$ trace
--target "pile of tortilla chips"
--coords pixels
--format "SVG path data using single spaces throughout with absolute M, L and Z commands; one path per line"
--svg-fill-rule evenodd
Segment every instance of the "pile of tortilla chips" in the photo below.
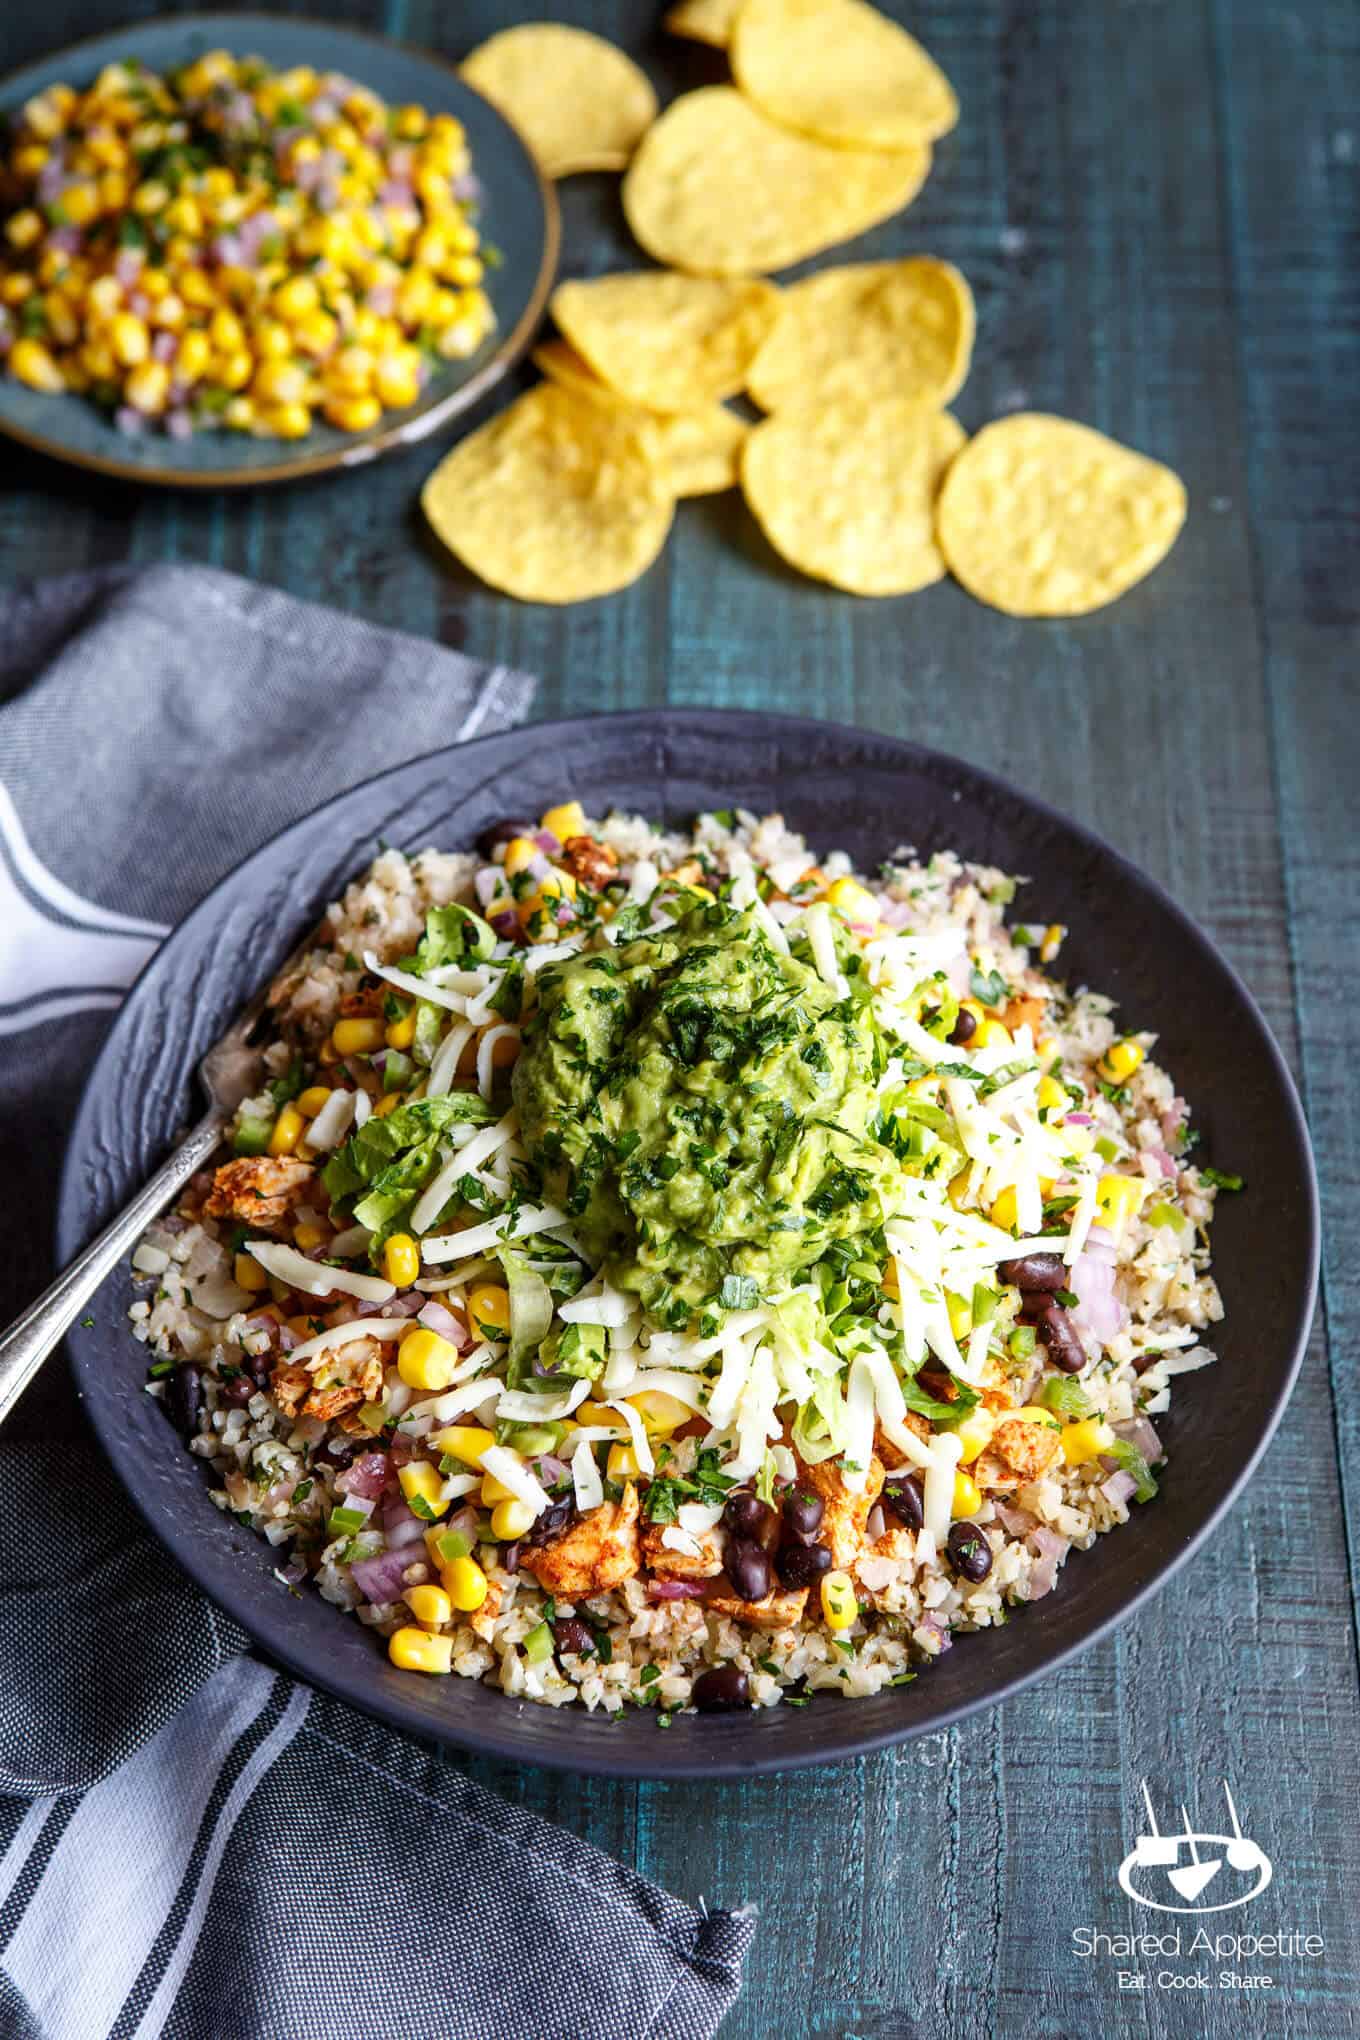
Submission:
M 959 106 L 945 76 L 910 36 L 863 0 L 677 0 L 666 27 L 729 51 L 735 82 L 683 94 L 659 119 L 650 83 L 622 52 L 595 36 L 553 24 L 531 24 L 496 35 L 465 62 L 463 73 L 518 125 L 547 174 L 626 166 L 623 207 L 636 238 L 666 268 L 561 284 L 551 303 L 559 334 L 533 355 L 546 380 L 456 448 L 428 480 L 422 501 L 435 532 L 482 579 L 525 600 L 566 603 L 614 591 L 643 573 L 663 547 L 678 498 L 737 486 L 775 552 L 801 573 L 857 595 L 905 595 L 952 574 L 978 599 L 1015 616 L 1076 616 L 1105 605 L 1146 575 L 1170 551 L 1186 515 L 1186 490 L 1173 472 L 1085 427 L 1049 415 L 1016 413 L 968 438 L 948 408 L 968 375 L 976 332 L 973 293 L 956 267 L 928 256 L 828 268 L 781 290 L 763 277 L 874 225 L 911 201 L 929 171 L 932 143 L 955 126 Z M 769 415 L 755 425 L 727 404 L 743 395 Z

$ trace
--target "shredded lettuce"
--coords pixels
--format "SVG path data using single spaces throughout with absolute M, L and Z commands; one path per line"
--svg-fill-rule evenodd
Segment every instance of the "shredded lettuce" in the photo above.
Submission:
M 404 959 L 400 967 L 412 974 L 419 976 L 446 966 L 474 967 L 492 957 L 497 937 L 486 921 L 468 907 L 455 903 L 432 909 L 427 912 L 425 930 L 414 956 Z
M 375 1236 L 368 1251 L 376 1264 L 381 1245 L 406 1215 L 438 1166 L 440 1138 L 452 1124 L 489 1124 L 495 1113 L 476 1093 L 459 1093 L 438 1098 L 416 1100 L 381 1118 L 371 1117 L 328 1162 L 321 1177 L 332 1204 L 348 1207 L 355 1222 L 368 1227 Z
M 552 1322 L 553 1300 L 549 1287 L 524 1254 L 504 1242 L 496 1250 L 506 1277 L 510 1312 L 510 1343 L 506 1378 L 510 1389 L 543 1387 L 546 1391 L 549 1385 L 531 1373 L 532 1359 L 546 1337 Z

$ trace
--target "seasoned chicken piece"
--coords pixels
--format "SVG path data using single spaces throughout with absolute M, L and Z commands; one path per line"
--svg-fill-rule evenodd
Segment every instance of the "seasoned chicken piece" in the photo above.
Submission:
M 376 1339 L 365 1337 L 317 1355 L 310 1364 L 280 1364 L 271 1376 L 271 1391 L 283 1414 L 290 1419 L 300 1413 L 327 1422 L 343 1416 L 381 1395 L 384 1378 L 383 1350 Z
M 313 1389 L 312 1379 L 304 1365 L 290 1365 L 285 1362 L 274 1369 L 270 1382 L 270 1392 L 284 1417 L 291 1420 L 297 1415 L 304 1399 Z
M 717 1576 L 723 1569 L 722 1547 L 718 1531 L 714 1529 L 695 1534 L 695 1540 L 702 1548 L 699 1555 L 672 1547 L 665 1542 L 664 1530 L 673 1526 L 648 1524 L 641 1534 L 641 1553 L 644 1566 L 660 1578 L 675 1579 L 703 1579 Z
M 1014 1470 L 994 1452 L 989 1450 L 981 1454 L 971 1468 L 972 1479 L 983 1494 L 1005 1495 L 1015 1492 L 1023 1483 L 1022 1476 Z
M 1028 1025 L 1032 1033 L 1037 1037 L 1046 1007 L 1045 999 L 1034 995 L 1012 996 L 1004 1007 L 1002 1018 L 1009 1031 L 1013 1034 L 1023 1025 Z
M 273 1230 L 286 1213 L 303 1201 L 307 1190 L 315 1180 L 312 1167 L 292 1157 L 242 1157 L 217 1168 L 204 1209 L 209 1218 L 232 1218 L 262 1232 Z
M 872 1457 L 862 1493 L 855 1493 L 847 1486 L 839 1465 L 831 1459 L 811 1466 L 800 1464 L 795 1489 L 817 1493 L 824 1502 L 824 1515 L 816 1540 L 830 1547 L 834 1568 L 848 1569 L 864 1547 L 867 1521 L 882 1489 L 885 1473 L 883 1463 L 875 1453 Z
M 904 1468 L 914 1471 L 920 1470 L 886 1434 L 882 1426 L 878 1425 L 875 1433 L 874 1450 L 888 1474 Z M 905 1416 L 905 1427 L 924 1443 L 929 1443 L 933 1435 L 929 1421 L 918 1412 L 908 1411 Z
M 1025 1481 L 1034 1480 L 1045 1472 L 1062 1447 L 1058 1428 L 1036 1419 L 1008 1417 L 998 1423 L 992 1435 L 990 1451 Z
M 503 1603 L 503 1590 L 501 1581 L 493 1577 L 488 1579 L 488 1591 L 485 1599 L 477 1610 L 463 1617 L 480 1639 L 488 1643 L 492 1641 Z
M 808 1598 L 809 1588 L 801 1587 L 796 1589 L 773 1592 L 762 1600 L 753 1602 L 739 1599 L 732 1595 L 715 1594 L 704 1604 L 709 1610 L 748 1626 L 771 1632 L 795 1626 L 801 1616 Z
M 572 1602 L 609 1589 L 640 1571 L 641 1559 L 638 1527 L 639 1499 L 636 1487 L 629 1483 L 619 1503 L 605 1502 L 584 1516 L 560 1537 L 524 1553 L 520 1564 L 535 1577 L 544 1591 Z
M 599 891 L 612 880 L 618 869 L 618 855 L 611 847 L 587 835 L 583 834 L 566 839 L 562 862 L 575 878 L 592 890 Z
M 385 982 L 377 979 L 369 980 L 365 978 L 355 990 L 343 994 L 339 1001 L 338 1010 L 341 1017 L 379 1017 L 383 1014 L 388 990 Z

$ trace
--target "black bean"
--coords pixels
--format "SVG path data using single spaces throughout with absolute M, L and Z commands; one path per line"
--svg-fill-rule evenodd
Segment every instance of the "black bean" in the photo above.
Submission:
M 771 1508 L 750 1491 L 742 1491 L 729 1496 L 723 1515 L 724 1526 L 736 1537 L 749 1539 L 760 1538 L 767 1530 L 774 1513 Z
M 176 1426 L 186 1438 L 192 1438 L 201 1428 L 203 1416 L 203 1391 L 201 1373 L 195 1365 L 186 1361 L 176 1368 L 169 1379 L 165 1401 L 167 1411 Z
M 788 1543 L 781 1547 L 777 1556 L 776 1565 L 781 1582 L 787 1587 L 795 1588 L 814 1585 L 832 1566 L 832 1554 L 826 1545 L 818 1543 Z
M 339 1469 L 348 1466 L 355 1454 L 356 1444 L 341 1434 L 327 1439 L 312 1452 L 312 1465 L 321 1464 Z
M 784 1499 L 784 1517 L 789 1530 L 793 1536 L 801 1541 L 814 1539 L 821 1526 L 825 1511 L 824 1500 L 815 1492 L 794 1488 Z
M 243 1355 L 242 1366 L 257 1388 L 268 1389 L 273 1367 L 273 1360 L 270 1352 L 266 1351 L 258 1354 L 247 1352 Z
M 481 832 L 476 840 L 477 851 L 485 859 L 489 861 L 495 848 L 519 837 L 535 838 L 538 824 L 531 820 L 511 817 L 503 819 L 489 826 Z
M 998 1274 L 1004 1283 L 1015 1285 L 1027 1293 L 1037 1292 L 1052 1293 L 1063 1288 L 1066 1283 L 1067 1272 L 1062 1258 L 1058 1254 L 1039 1252 L 1003 1261 L 998 1266 Z
M 975 1015 L 965 1008 L 960 1007 L 956 1021 L 949 1037 L 950 1043 L 957 1046 L 965 1045 L 977 1031 L 978 1022 Z
M 557 1650 L 582 1656 L 595 1654 L 596 1649 L 595 1637 L 588 1624 L 582 1619 L 575 1617 L 560 1617 L 553 1623 L 553 1635 Z
M 1087 1365 L 1087 1357 L 1079 1336 L 1067 1311 L 1057 1304 L 1050 1304 L 1035 1323 L 1038 1337 L 1047 1346 L 1050 1359 L 1056 1367 L 1068 1374 L 1079 1374 Z
M 548 1509 L 542 1512 L 530 1529 L 520 1541 L 522 1548 L 531 1548 L 541 1545 L 568 1528 L 576 1513 L 574 1496 L 567 1496 L 551 1503 Z
M 982 1527 L 967 1521 L 959 1521 L 953 1525 L 948 1535 L 946 1548 L 949 1559 L 956 1572 L 972 1582 L 979 1582 L 989 1575 L 993 1562 L 991 1549 Z
M 218 1400 L 220 1405 L 231 1408 L 239 1408 L 247 1404 L 256 1392 L 256 1386 L 249 1376 L 243 1373 L 218 1381 Z
M 725 1565 L 727 1574 L 738 1597 L 744 1601 L 756 1602 L 764 1599 L 772 1589 L 770 1557 L 759 1543 L 748 1539 L 730 1538 L 727 1545 Z
M 691 1694 L 692 1703 L 699 1711 L 708 1712 L 731 1711 L 749 1706 L 749 1685 L 746 1673 L 734 1664 L 726 1664 L 706 1670 L 694 1682 Z
M 881 1494 L 882 1503 L 904 1526 L 913 1531 L 920 1531 L 924 1520 L 924 1504 L 922 1483 L 916 1475 L 909 1473 L 892 1473 L 887 1476 Z

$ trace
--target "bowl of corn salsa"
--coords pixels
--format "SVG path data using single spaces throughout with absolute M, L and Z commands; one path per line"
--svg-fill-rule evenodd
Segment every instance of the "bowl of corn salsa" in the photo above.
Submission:
M 360 463 L 425 436 L 475 401 L 520 356 L 533 334 L 555 271 L 559 230 L 554 198 L 513 129 L 444 60 L 336 26 L 223 14 L 123 29 L 41 61 L 0 84 L 0 431 L 55 457 L 141 480 L 213 486 L 256 483 Z

